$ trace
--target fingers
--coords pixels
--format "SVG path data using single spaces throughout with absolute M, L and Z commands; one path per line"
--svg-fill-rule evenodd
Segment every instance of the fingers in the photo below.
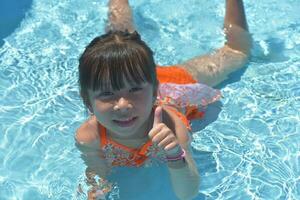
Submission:
M 158 134 L 162 129 L 163 128 L 163 124 L 159 124 L 161 125 L 158 125 L 154 127 L 150 130 L 148 134 L 149 138 L 153 141 L 154 136 Z
M 103 191 L 95 189 L 97 188 L 92 188 L 88 193 L 88 200 L 104 199 L 105 199 L 105 193 L 104 195 Z
M 162 107 L 158 106 L 158 108 L 157 106 L 154 112 L 153 126 L 152 128 L 148 134 L 149 137 L 152 141 L 152 139 L 155 135 L 161 131 L 164 126 L 164 124 L 162 124 Z
M 153 126 L 148 135 L 152 142 L 162 148 L 166 151 L 171 153 L 173 149 L 177 149 L 178 146 L 179 148 L 179 144 L 177 139 L 175 135 L 171 129 L 170 129 L 163 123 L 162 118 L 162 108 L 163 107 L 159 106 L 155 108 L 154 115 Z
M 88 200 L 96 200 L 96 196 L 97 197 L 95 193 L 95 190 L 92 190 L 88 192 Z
M 162 108 L 161 106 L 157 106 L 154 112 L 154 116 L 153 127 L 157 126 L 158 124 L 162 123 Z
M 175 135 L 165 124 L 161 123 L 153 128 L 149 133 L 149 136 L 152 142 L 162 148 L 167 151 L 171 150 L 173 148 L 178 145 L 178 142 L 176 137 L 175 136 Z
M 162 132 L 159 134 L 158 134 L 152 139 L 153 143 L 155 143 L 160 147 L 161 147 L 165 150 L 167 151 L 170 150 L 170 149 L 178 144 L 177 141 L 177 140 L 173 133 L 170 133 L 166 131 L 167 132 Z
M 164 150 L 169 152 L 170 154 L 170 151 L 174 150 L 175 148 L 177 153 L 177 147 L 179 147 L 179 144 L 177 142 L 173 141 L 173 142 L 168 144 L 168 145 L 165 146 Z

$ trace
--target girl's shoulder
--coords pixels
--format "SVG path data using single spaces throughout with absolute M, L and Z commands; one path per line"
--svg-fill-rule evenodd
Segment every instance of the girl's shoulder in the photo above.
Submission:
M 77 129 L 75 137 L 76 142 L 81 145 L 88 146 L 92 145 L 96 143 L 99 143 L 99 132 L 96 117 L 94 116 L 92 116 L 86 121 Z

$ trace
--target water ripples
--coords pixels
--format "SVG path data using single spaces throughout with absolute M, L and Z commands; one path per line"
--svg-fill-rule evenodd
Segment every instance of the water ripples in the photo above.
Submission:
M 79 96 L 77 78 L 78 57 L 86 43 L 103 31 L 107 11 L 106 2 L 89 1 L 83 4 L 77 0 L 67 2 L 49 1 L 34 1 L 32 10 L 28 13 L 17 32 L 5 39 L 5 43 L 0 49 L 0 94 L 0 121 L 1 125 L 0 146 L 0 188 L 1 198 L 8 199 L 76 199 L 76 191 L 85 167 L 74 144 L 73 136 L 77 128 L 85 118 L 85 110 Z M 256 48 L 253 57 L 240 81 L 230 84 L 222 89 L 221 111 L 213 122 L 193 134 L 193 150 L 195 159 L 202 178 L 199 199 L 300 199 L 300 193 L 300 122 L 299 54 L 299 36 L 297 24 L 282 16 L 284 9 L 293 10 L 297 2 L 290 0 L 285 4 L 276 2 L 272 4 L 261 2 L 254 4 L 245 2 L 248 13 L 249 25 L 253 31 Z M 140 32 L 157 53 L 156 58 L 160 64 L 172 64 L 183 61 L 196 55 L 207 52 L 223 43 L 222 29 L 216 25 L 222 21 L 224 5 L 212 0 L 207 7 L 194 0 L 182 1 L 182 10 L 169 14 L 171 9 L 176 10 L 177 0 L 169 7 L 169 1 L 163 9 L 160 1 L 152 0 L 150 4 L 145 1 L 135 2 L 140 5 L 135 7 L 137 15 L 141 20 L 137 22 L 141 28 Z M 279 32 L 273 34 L 275 24 L 263 21 L 273 17 Z M 262 9 L 268 18 L 255 19 Z M 273 7 L 279 8 L 281 15 L 273 16 Z M 208 8 L 218 10 L 211 14 Z M 160 12 L 155 11 L 157 7 L 161 8 Z M 143 25 L 145 20 L 151 22 Z M 298 18 L 293 14 L 292 19 Z M 204 19 L 203 15 L 210 16 Z

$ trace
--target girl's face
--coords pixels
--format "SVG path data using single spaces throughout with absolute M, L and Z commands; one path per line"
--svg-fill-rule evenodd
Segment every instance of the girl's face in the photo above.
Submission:
M 100 90 L 96 91 L 89 90 L 89 96 L 93 112 L 100 124 L 107 128 L 108 132 L 112 136 L 120 138 L 132 138 L 141 137 L 145 136 L 147 130 L 151 124 L 150 116 L 155 99 L 153 88 L 153 85 L 147 82 L 139 85 L 131 85 L 127 82 L 125 82 L 125 87 L 120 90 L 115 90 L 109 89 L 104 91 Z

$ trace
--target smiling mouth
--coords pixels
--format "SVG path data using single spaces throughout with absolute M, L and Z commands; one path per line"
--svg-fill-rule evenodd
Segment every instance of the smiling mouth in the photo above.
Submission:
M 138 117 L 132 117 L 128 118 L 120 120 L 113 120 L 113 122 L 117 124 L 119 126 L 124 127 L 128 127 L 133 125 L 137 118 Z

